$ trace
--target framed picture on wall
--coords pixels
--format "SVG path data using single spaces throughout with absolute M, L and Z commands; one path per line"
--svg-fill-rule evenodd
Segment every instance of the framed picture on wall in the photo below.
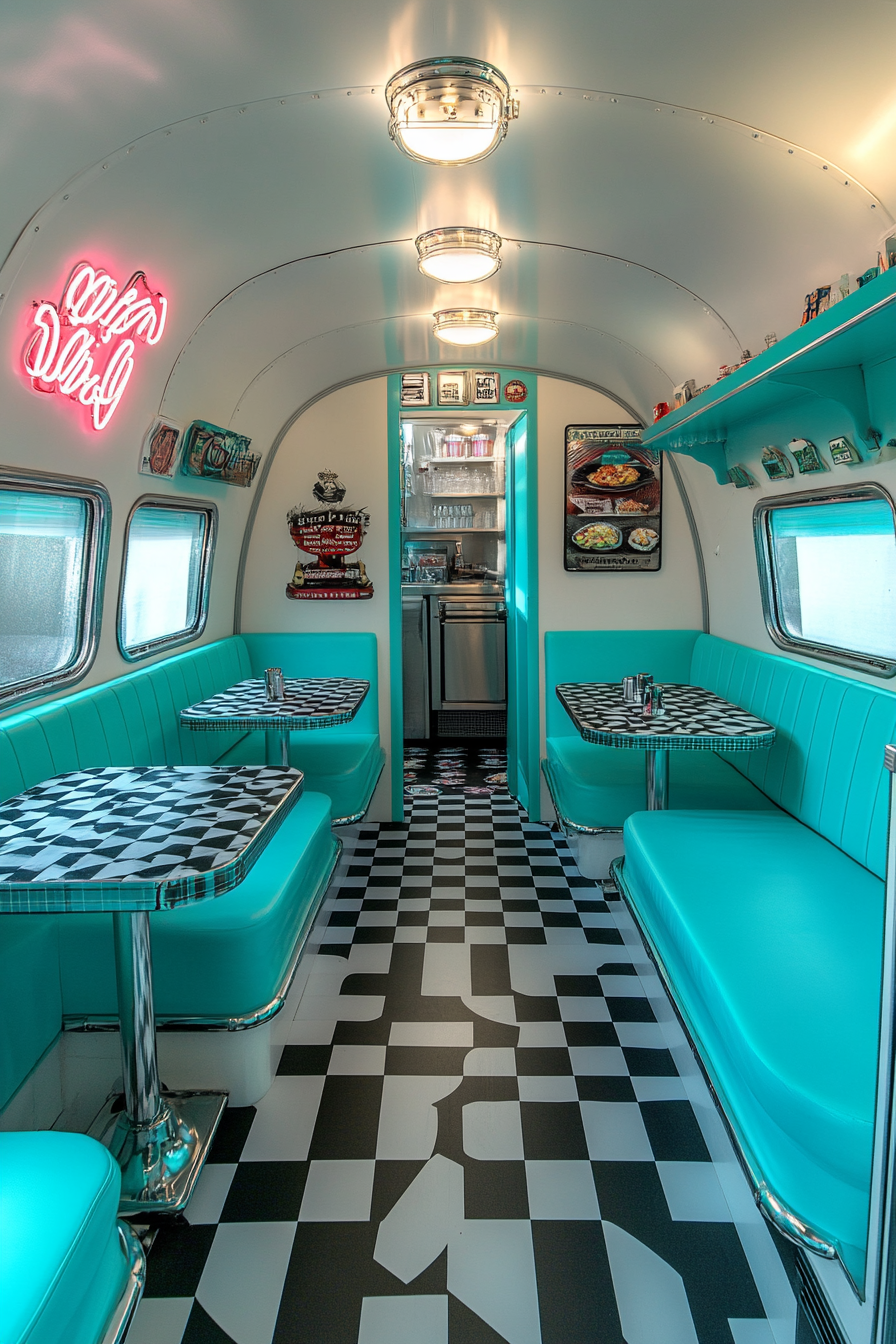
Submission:
M 400 396 L 401 407 L 427 406 L 431 405 L 431 381 L 430 374 L 424 370 L 417 372 L 406 372 L 401 375 Z
M 641 446 L 641 427 L 632 425 L 568 425 L 565 431 L 565 472 L 564 567 L 569 572 L 626 571 L 657 571 L 661 565 L 662 455 Z
M 469 400 L 467 392 L 467 376 L 466 371 L 439 371 L 437 381 L 437 398 L 439 406 L 466 406 Z
M 474 405 L 498 404 L 500 400 L 500 392 L 499 377 L 497 371 L 472 371 L 470 375 L 471 391 L 471 400 Z

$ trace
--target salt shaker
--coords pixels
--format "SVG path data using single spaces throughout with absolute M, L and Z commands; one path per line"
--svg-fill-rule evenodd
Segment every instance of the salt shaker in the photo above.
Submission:
M 653 678 L 652 674 L 644 673 L 638 673 L 637 680 L 638 702 L 643 704 L 645 699 L 645 695 L 647 688 L 653 684 Z
M 644 688 L 642 703 L 643 707 L 642 713 L 644 718 L 650 718 L 654 716 L 655 696 L 655 688 L 652 680 L 647 682 Z
M 636 676 L 627 676 L 622 679 L 623 698 L 624 704 L 635 704 L 639 703 L 637 680 Z
M 265 684 L 266 700 L 276 702 L 282 702 L 285 698 L 285 689 L 283 673 L 281 667 L 270 667 L 265 670 Z
M 652 688 L 652 711 L 653 717 L 663 717 L 667 714 L 664 702 L 664 689 L 662 685 L 654 685 Z

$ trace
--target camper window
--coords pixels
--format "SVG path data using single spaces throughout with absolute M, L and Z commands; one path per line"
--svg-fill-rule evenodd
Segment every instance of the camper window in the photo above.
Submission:
M 12 476 L 0 477 L 0 703 L 47 693 L 50 689 L 73 682 L 85 673 L 94 655 L 108 519 L 108 497 L 101 487 Z
M 165 648 L 194 639 L 203 631 L 207 616 L 208 594 L 216 524 L 215 506 L 185 507 L 180 501 L 140 501 L 132 511 L 127 528 L 120 602 L 118 635 L 121 654 L 131 661 Z
M 878 486 L 863 486 L 850 491 L 832 490 L 761 500 L 754 513 L 755 535 L 766 624 L 777 645 L 884 676 L 896 674 L 896 534 L 893 502 Z

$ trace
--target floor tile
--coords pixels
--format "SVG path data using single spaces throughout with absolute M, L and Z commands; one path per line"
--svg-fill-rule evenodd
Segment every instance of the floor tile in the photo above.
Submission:
M 521 1025 L 518 1046 L 522 1048 L 547 1047 L 565 1047 L 568 1042 L 561 1022 L 528 1022 Z
M 380 1075 L 385 1071 L 386 1046 L 344 1045 L 335 1045 L 332 1049 L 332 1053 L 327 1071 L 329 1075 Z
M 304 1076 L 277 1076 L 266 1096 L 258 1103 L 254 1120 L 241 1155 L 242 1161 L 301 1161 L 307 1158 L 325 1081 L 324 1077 Z
M 277 1222 L 271 1223 L 223 1224 L 219 1227 L 196 1294 L 197 1301 L 220 1328 L 238 1344 L 271 1344 L 294 1236 L 295 1223 Z
M 344 1222 L 365 1221 L 369 1220 L 374 1177 L 374 1160 L 351 1160 L 347 1161 L 319 1160 L 310 1163 L 299 1216 L 299 1222 Z
M 574 1075 L 611 1075 L 628 1076 L 628 1070 L 622 1050 L 616 1046 L 570 1046 L 568 1051 Z
M 481 1047 L 469 1051 L 464 1060 L 464 1076 L 516 1076 L 515 1051 L 509 1047 Z
M 600 1214 L 590 1161 L 537 1161 L 529 1160 L 525 1163 L 530 1214 L 532 1219 L 562 1221 L 578 1221 L 599 1220 Z
M 467 1156 L 483 1161 L 496 1161 L 522 1159 L 524 1155 L 519 1102 L 503 1101 L 491 1102 L 483 1101 L 469 1103 L 463 1107 L 463 1148 Z
M 588 1149 L 588 1156 L 594 1160 L 603 1161 L 653 1161 L 653 1154 L 639 1107 L 636 1103 L 581 1101 L 580 1106 Z
M 665 1344 L 699 1344 L 682 1278 L 670 1265 L 641 1242 L 613 1224 L 605 1221 L 603 1228 L 623 1333 L 627 1344 L 655 1344 L 659 1339 Z
M 427 1296 L 381 1297 L 367 1297 L 363 1298 L 358 1344 L 448 1344 L 448 1296 Z
M 374 1259 L 405 1284 L 417 1278 L 446 1248 L 459 1234 L 463 1224 L 464 1210 L 464 1170 L 460 1165 L 437 1154 L 421 1170 L 381 1223 L 377 1234 Z
M 546 1076 L 529 1075 L 518 1078 L 520 1101 L 531 1102 L 577 1102 L 579 1098 L 576 1081 L 574 1077 L 558 1075 Z
M 448 1289 L 479 1316 L 510 1344 L 542 1344 L 531 1225 L 527 1220 L 471 1220 L 464 1223 L 461 1235 L 453 1238 L 448 1247 Z
M 469 1022 L 419 1021 L 417 1022 L 392 1022 L 389 1038 L 389 1046 L 446 1046 L 473 1047 L 473 1024 Z
M 671 1162 L 657 1161 L 657 1167 L 672 1219 L 676 1221 L 719 1222 L 731 1222 L 731 1214 L 714 1168 L 711 1162 Z
M 380 1160 L 395 1160 L 428 1159 L 432 1156 L 438 1133 L 438 1115 L 434 1104 L 456 1090 L 463 1081 L 461 1077 L 448 1075 L 426 1076 L 415 1075 L 399 1076 L 390 1075 L 384 1079 L 375 1157 Z
M 128 1344 L 180 1344 L 194 1301 L 191 1297 L 142 1298 L 127 1335 Z
M 184 1215 L 190 1225 L 215 1224 L 219 1221 L 234 1175 L 237 1170 L 236 1164 L 206 1164 L 201 1173 Z

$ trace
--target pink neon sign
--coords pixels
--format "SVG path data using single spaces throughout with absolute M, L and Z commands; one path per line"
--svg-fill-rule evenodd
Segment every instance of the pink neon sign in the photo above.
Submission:
M 144 272 L 135 272 L 122 291 L 107 272 L 82 263 L 75 268 L 59 305 L 47 302 L 35 303 L 32 322 L 35 329 L 23 353 L 23 366 L 36 391 L 62 393 L 90 409 L 93 427 L 99 431 L 107 426 L 119 404 L 134 367 L 135 336 L 149 345 L 156 345 L 163 333 L 167 315 L 167 300 L 159 293 L 150 290 Z

